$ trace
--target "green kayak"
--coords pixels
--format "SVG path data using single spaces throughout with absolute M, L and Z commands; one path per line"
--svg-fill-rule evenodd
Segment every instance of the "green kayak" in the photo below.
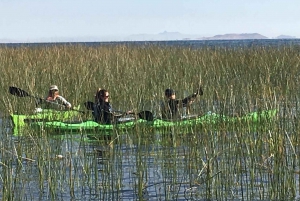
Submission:
M 213 125 L 219 123 L 247 123 L 245 122 L 253 123 L 257 123 L 271 120 L 272 119 L 276 116 L 277 112 L 277 110 L 273 109 L 275 110 L 266 110 L 258 112 L 253 112 L 241 117 L 231 117 L 218 114 L 209 112 L 207 114 L 200 116 L 194 115 L 184 116 L 179 120 L 175 121 L 167 120 L 156 119 L 153 121 L 147 121 L 143 120 L 142 123 L 152 127 L 154 128 L 173 127 L 187 126 L 204 125 Z
M 253 112 L 241 117 L 230 117 L 218 114 L 212 113 L 208 113 L 204 115 L 200 116 L 195 115 L 183 116 L 182 119 L 174 121 L 169 120 L 155 119 L 149 121 L 142 119 L 136 119 L 132 117 L 128 117 L 120 118 L 116 124 L 108 124 L 110 125 L 100 124 L 92 120 L 84 121 L 70 121 L 70 118 L 66 121 L 62 120 L 48 121 L 50 120 L 40 121 L 34 121 L 30 122 L 31 127 L 39 128 L 45 130 L 52 130 L 69 132 L 74 131 L 78 132 L 87 131 L 99 132 L 103 131 L 107 132 L 119 129 L 120 130 L 128 130 L 138 126 L 157 129 L 163 128 L 174 127 L 189 127 L 197 125 L 213 125 L 217 123 L 246 123 L 248 122 L 254 124 L 256 123 L 268 121 L 276 116 L 277 111 L 275 110 L 266 110 L 257 112 Z M 11 115 L 15 125 L 22 125 L 19 123 L 15 123 L 20 120 L 21 115 Z M 66 113 L 64 117 L 70 117 L 71 114 Z
M 33 114 L 27 115 L 14 114 L 10 114 L 13 124 L 13 133 L 18 133 L 20 129 L 29 124 L 31 124 L 35 122 L 44 122 L 65 121 L 77 121 L 81 119 L 82 113 L 79 112 L 74 110 L 68 110 L 64 111 L 64 110 L 43 109 L 42 109 L 38 108 Z

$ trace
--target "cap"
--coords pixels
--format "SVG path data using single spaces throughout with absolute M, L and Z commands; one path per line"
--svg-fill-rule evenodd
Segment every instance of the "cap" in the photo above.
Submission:
M 166 89 L 165 92 L 165 96 L 169 97 L 170 96 L 175 94 L 175 91 L 171 89 Z
M 58 91 L 58 87 L 55 85 L 51 85 L 49 89 L 49 91 L 56 90 Z

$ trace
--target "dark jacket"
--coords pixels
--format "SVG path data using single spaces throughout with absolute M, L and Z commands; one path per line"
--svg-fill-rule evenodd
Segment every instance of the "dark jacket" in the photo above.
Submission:
M 99 102 L 94 104 L 94 111 L 93 116 L 94 114 L 95 121 L 104 124 L 112 124 L 114 121 L 114 117 L 112 113 L 113 111 L 111 104 L 108 102 L 101 101 Z
M 195 99 L 197 95 L 196 93 L 193 94 L 183 99 L 169 99 L 166 105 L 163 106 L 162 111 L 162 118 L 167 119 L 176 119 L 180 118 L 181 114 L 180 116 L 179 110 L 185 107 L 188 107 L 189 103 Z

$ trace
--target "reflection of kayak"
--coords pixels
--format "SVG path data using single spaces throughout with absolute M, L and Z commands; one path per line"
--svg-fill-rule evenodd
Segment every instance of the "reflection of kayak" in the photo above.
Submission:
M 267 121 L 273 118 L 276 114 L 276 110 L 266 110 L 258 112 L 253 112 L 241 117 L 230 117 L 218 114 L 212 113 L 208 113 L 202 116 L 193 115 L 187 116 L 183 116 L 182 119 L 174 121 L 167 120 L 155 119 L 153 121 L 149 121 L 142 119 L 137 120 L 132 117 L 128 117 L 120 118 L 118 123 L 114 124 L 107 125 L 98 123 L 90 120 L 88 121 L 74 122 L 70 121 L 70 119 L 66 121 L 62 120 L 51 121 L 34 121 L 30 122 L 30 126 L 41 128 L 45 130 L 73 131 L 108 131 L 112 131 L 116 129 L 125 130 L 133 128 L 135 126 L 139 126 L 149 128 L 158 128 L 179 127 L 183 126 L 187 127 L 199 125 L 213 125 L 219 123 L 246 123 L 248 122 L 254 124 Z M 23 115 L 12 115 L 14 121 L 18 121 L 18 117 Z M 16 122 L 13 123 L 16 125 Z

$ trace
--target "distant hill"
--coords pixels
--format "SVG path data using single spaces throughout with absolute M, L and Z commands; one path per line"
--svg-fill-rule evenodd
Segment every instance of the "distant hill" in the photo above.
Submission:
M 216 35 L 212 37 L 206 37 L 202 39 L 206 40 L 235 40 L 252 39 L 268 39 L 268 37 L 262 35 L 257 33 L 244 33 L 240 34 L 228 34 L 220 35 Z
M 296 39 L 296 37 L 292 36 L 285 35 L 281 35 L 279 36 L 278 36 L 274 39 Z
M 194 35 L 182 34 L 178 32 L 165 32 L 167 31 L 157 34 L 141 34 L 131 35 L 129 36 L 124 38 L 125 40 L 130 41 L 147 41 L 174 40 L 237 40 L 242 39 L 240 40 L 247 39 L 268 39 L 268 37 L 262 35 L 257 33 L 252 33 L 232 34 L 216 35 L 212 37 L 204 37 L 200 35 Z

